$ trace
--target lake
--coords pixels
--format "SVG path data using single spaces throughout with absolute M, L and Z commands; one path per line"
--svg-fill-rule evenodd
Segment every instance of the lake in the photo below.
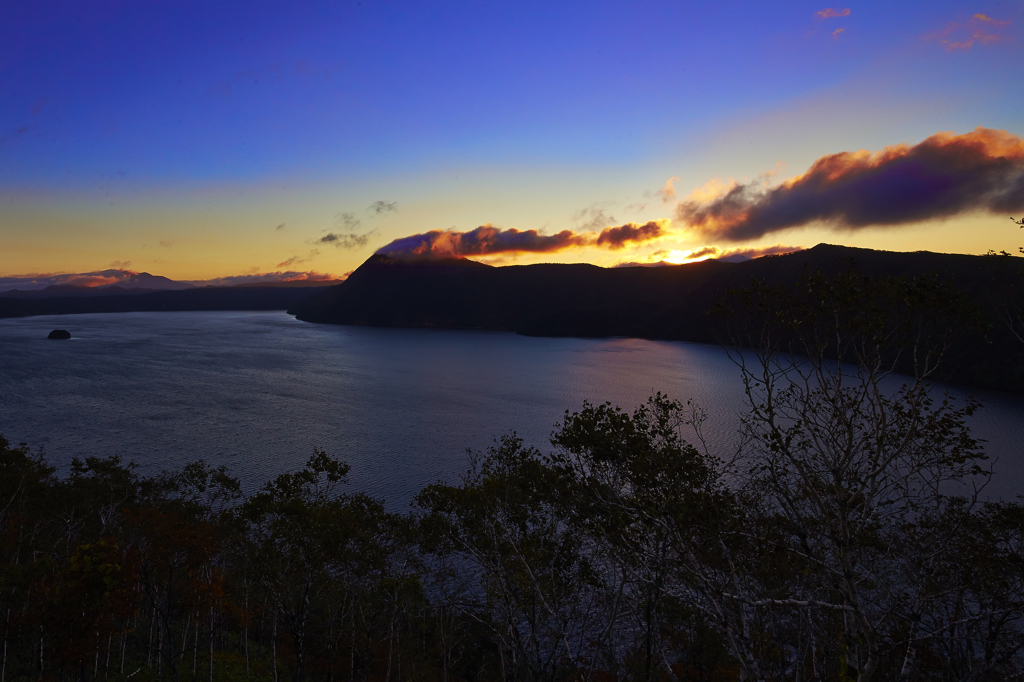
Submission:
M 439 480 L 455 481 L 467 464 L 466 448 L 481 450 L 510 430 L 541 449 L 566 410 L 580 410 L 584 400 L 613 403 L 631 410 L 657 391 L 701 404 L 710 414 L 705 433 L 712 452 L 731 454 L 744 398 L 738 370 L 719 346 L 624 339 L 532 338 L 497 332 L 384 329 L 307 324 L 280 312 L 178 312 L 48 316 L 0 320 L 0 431 L 10 442 L 45 448 L 49 462 L 65 468 L 72 457 L 119 455 L 137 462 L 144 473 L 177 468 L 197 458 L 225 466 L 251 490 L 281 472 L 299 469 L 316 447 L 351 463 L 350 488 L 386 498 L 393 509 L 403 508 L 424 485 Z M 986 493 L 1008 499 L 1024 489 L 1024 396 L 973 389 L 986 406 L 971 422 L 976 435 L 986 439 L 998 474 Z M 54 328 L 69 329 L 70 341 L 48 341 L 45 336 Z

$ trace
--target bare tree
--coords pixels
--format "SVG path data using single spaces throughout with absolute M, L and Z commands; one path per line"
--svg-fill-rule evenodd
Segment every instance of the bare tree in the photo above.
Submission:
M 979 464 L 985 459 L 979 443 L 971 437 L 966 421 L 979 405 L 938 395 L 929 384 L 967 310 L 958 295 L 933 281 L 896 278 L 870 279 L 850 272 L 831 279 L 821 274 L 805 277 L 794 290 L 754 286 L 736 294 L 732 303 L 740 313 L 732 355 L 742 372 L 749 408 L 743 428 L 750 487 L 762 493 L 767 513 L 777 516 L 781 545 L 793 570 L 814 578 L 800 583 L 801 593 L 751 603 L 757 606 L 803 608 L 835 614 L 845 654 L 845 673 L 862 682 L 877 678 L 882 664 L 898 667 L 900 680 L 912 675 L 921 638 L 921 624 L 944 590 L 933 578 L 956 548 L 950 528 L 929 522 L 946 514 L 950 504 L 962 504 L 955 491 L 973 500 L 988 474 Z

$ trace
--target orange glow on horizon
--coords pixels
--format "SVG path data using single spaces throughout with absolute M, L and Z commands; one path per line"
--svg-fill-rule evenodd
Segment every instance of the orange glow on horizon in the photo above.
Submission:
M 661 261 L 673 264 L 681 264 L 698 262 L 712 258 L 716 254 L 708 252 L 706 248 L 691 250 L 686 251 L 675 249 L 670 250 L 667 256 L 664 257 Z

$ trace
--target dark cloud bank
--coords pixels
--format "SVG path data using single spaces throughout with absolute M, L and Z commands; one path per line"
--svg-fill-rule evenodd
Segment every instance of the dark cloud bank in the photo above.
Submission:
M 980 128 L 966 134 L 939 133 L 914 146 L 897 145 L 873 154 L 866 151 L 839 153 L 819 158 L 805 174 L 768 190 L 752 183 L 736 185 L 711 201 L 688 200 L 678 205 L 676 217 L 709 238 L 731 241 L 752 240 L 776 231 L 822 222 L 840 229 L 858 229 L 871 226 L 896 226 L 921 221 L 950 218 L 967 212 L 984 211 L 1001 215 L 1024 210 L 1024 140 L 1007 132 Z

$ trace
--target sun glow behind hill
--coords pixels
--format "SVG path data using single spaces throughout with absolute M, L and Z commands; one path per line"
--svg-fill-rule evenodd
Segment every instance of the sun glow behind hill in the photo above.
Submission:
M 687 251 L 675 249 L 670 250 L 668 254 L 662 259 L 665 262 L 673 264 L 682 264 L 698 262 L 712 258 L 714 254 L 706 249 L 702 248 Z
M 1018 249 L 1018 234 L 1006 218 L 1024 213 L 1019 78 L 1021 22 L 1010 9 L 913 0 L 892 12 L 786 3 L 752 6 L 744 13 L 720 4 L 639 3 L 449 3 L 395 7 L 387 3 L 335 3 L 299 10 L 286 3 L 140 3 L 127 11 L 115 0 L 97 0 L 85 15 L 74 7 L 18 3 L 0 29 L 0 91 L 0 277 L 96 272 L 129 266 L 184 282 L 236 282 L 285 272 L 307 277 L 352 271 L 378 248 L 443 248 L 497 265 L 582 261 L 606 267 L 735 258 L 777 244 L 833 242 L 873 249 L 970 253 Z M 458 36 L 438 48 L 437 36 Z

